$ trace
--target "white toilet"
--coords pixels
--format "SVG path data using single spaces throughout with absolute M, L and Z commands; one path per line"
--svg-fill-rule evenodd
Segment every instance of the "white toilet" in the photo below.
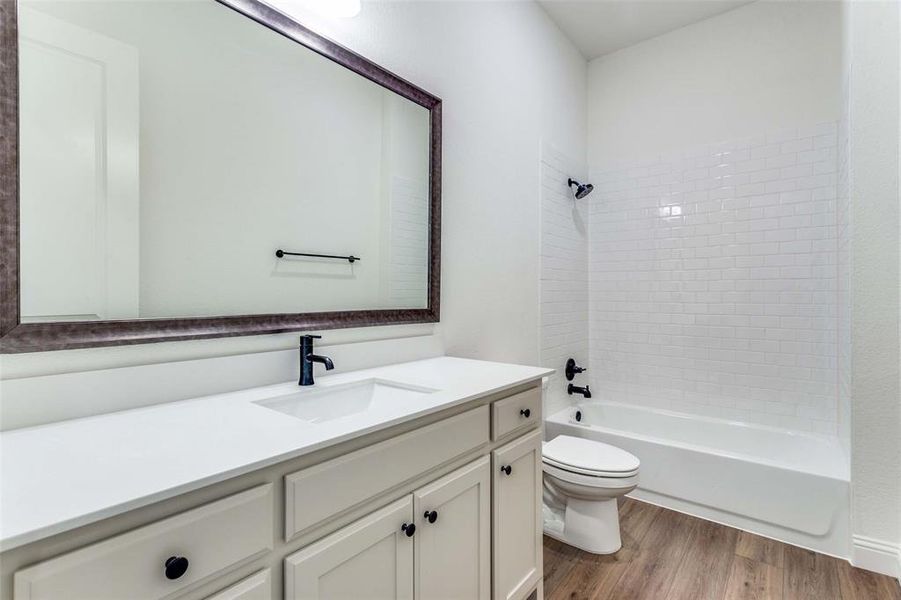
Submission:
M 617 498 L 632 491 L 637 486 L 640 462 L 638 458 L 626 451 L 598 441 L 563 435 L 543 444 L 544 528 L 546 534 L 567 544 L 595 554 L 610 554 L 620 550 L 621 540 L 617 504 Z

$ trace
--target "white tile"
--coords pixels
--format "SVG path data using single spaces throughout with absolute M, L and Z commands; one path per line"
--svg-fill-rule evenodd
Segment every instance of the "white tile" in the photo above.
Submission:
M 641 163 L 593 172 L 598 192 L 589 197 L 587 259 L 574 271 L 559 271 L 565 284 L 586 276 L 589 285 L 580 287 L 560 311 L 571 310 L 572 326 L 585 328 L 587 336 L 572 335 L 589 353 L 590 384 L 608 399 L 806 431 L 834 434 L 838 429 L 835 370 L 844 355 L 841 344 L 835 344 L 839 320 L 838 272 L 840 259 L 839 168 L 838 126 L 833 122 L 692 148 L 659 159 L 652 168 Z M 547 248 L 565 262 L 569 248 L 549 241 Z M 542 216 L 565 230 L 566 212 L 560 206 L 555 218 Z M 583 307 L 588 317 L 575 315 Z M 547 264 L 558 264 L 548 255 Z

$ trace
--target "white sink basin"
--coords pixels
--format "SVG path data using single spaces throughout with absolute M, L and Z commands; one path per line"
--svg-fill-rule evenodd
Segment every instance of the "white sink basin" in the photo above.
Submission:
M 332 386 L 316 387 L 277 397 L 256 401 L 258 405 L 283 413 L 310 423 L 321 423 L 365 413 L 374 415 L 391 414 L 438 390 L 402 383 L 373 378 Z

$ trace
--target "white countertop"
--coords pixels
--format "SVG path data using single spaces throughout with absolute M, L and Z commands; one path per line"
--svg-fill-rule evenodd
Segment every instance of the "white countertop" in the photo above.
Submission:
M 327 447 L 338 443 L 549 375 L 552 369 L 443 357 L 316 378 L 315 390 L 360 380 L 376 378 L 438 390 L 411 402 L 380 407 L 313 425 L 253 402 L 300 391 L 296 381 L 0 433 L 0 552 Z

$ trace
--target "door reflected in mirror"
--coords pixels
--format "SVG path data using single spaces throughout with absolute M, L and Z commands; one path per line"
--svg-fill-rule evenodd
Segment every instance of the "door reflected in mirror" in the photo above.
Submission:
M 19 2 L 20 228 L 20 310 L 22 323 L 225 316 L 389 309 L 422 309 L 429 302 L 430 110 L 213 0 L 174 1 L 24 1 Z

